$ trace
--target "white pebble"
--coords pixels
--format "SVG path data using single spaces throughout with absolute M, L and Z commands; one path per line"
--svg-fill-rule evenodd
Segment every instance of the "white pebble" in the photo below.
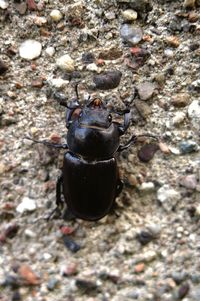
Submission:
M 48 56 L 51 57 L 55 54 L 55 48 L 53 47 L 47 47 L 45 51 Z
M 153 182 L 143 182 L 140 187 L 139 186 L 140 191 L 145 191 L 143 192 L 147 191 L 145 192 L 153 191 L 155 188 L 155 186 Z
M 19 52 L 20 56 L 21 57 L 25 59 L 30 60 L 34 59 L 40 56 L 42 48 L 42 46 L 40 42 L 33 40 L 27 40 L 21 44 L 19 48 Z
M 165 49 L 164 52 L 165 56 L 171 58 L 175 55 L 174 54 L 173 50 L 169 49 Z
M 52 255 L 49 253 L 44 253 L 43 255 L 43 259 L 47 261 L 52 258 Z
M 32 238 L 36 237 L 36 233 L 29 229 L 25 229 L 25 234 L 28 238 Z
M 49 80 L 50 83 L 53 87 L 58 88 L 62 88 L 66 86 L 66 84 L 67 86 L 69 82 L 68 80 L 64 80 L 61 78 L 53 78 Z
M 97 71 L 98 69 L 97 65 L 94 63 L 90 63 L 92 64 L 88 64 L 86 68 L 88 71 Z
M 177 112 L 173 118 L 172 121 L 173 125 L 177 125 L 183 122 L 185 118 L 185 113 L 183 112 Z
M 28 198 L 29 197 L 25 197 L 21 200 L 23 201 L 17 206 L 16 211 L 20 213 L 22 213 L 26 211 L 34 211 L 36 208 L 36 204 L 35 200 Z
M 189 117 L 192 121 L 193 125 L 197 124 L 197 127 L 199 127 L 200 113 L 200 102 L 199 100 L 195 100 L 189 105 L 188 110 L 188 115 Z
M 67 54 L 62 56 L 56 60 L 56 65 L 61 69 L 65 71 L 70 72 L 74 71 L 75 67 L 74 69 L 74 60 Z
M 128 21 L 132 21 L 137 19 L 137 12 L 131 9 L 128 9 L 122 12 L 122 17 L 123 15 L 124 20 Z
M 55 9 L 51 11 L 50 16 L 52 19 L 52 20 L 57 22 L 61 20 L 62 18 L 62 14 L 59 10 Z
M 9 4 L 9 3 L 3 0 L 0 0 L 0 7 L 1 9 L 5 9 L 8 8 Z

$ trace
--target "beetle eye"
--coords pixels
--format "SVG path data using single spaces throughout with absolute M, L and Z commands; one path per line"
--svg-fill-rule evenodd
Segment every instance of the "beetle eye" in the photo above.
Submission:
M 108 121 L 111 122 L 112 120 L 112 115 L 109 115 L 108 117 Z

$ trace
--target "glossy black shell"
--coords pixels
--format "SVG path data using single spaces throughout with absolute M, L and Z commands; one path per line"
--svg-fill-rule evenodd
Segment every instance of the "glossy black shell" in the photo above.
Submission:
M 88 162 L 70 152 L 67 152 L 64 157 L 63 172 L 63 193 L 69 209 L 75 216 L 82 219 L 94 221 L 99 219 L 108 214 L 114 202 L 118 177 L 117 165 L 115 157 L 105 160 Z

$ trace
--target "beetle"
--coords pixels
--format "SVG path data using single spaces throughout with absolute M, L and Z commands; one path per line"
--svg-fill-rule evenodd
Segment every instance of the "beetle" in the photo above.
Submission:
M 91 221 L 99 220 L 109 213 L 114 206 L 116 197 L 119 195 L 123 187 L 123 183 L 120 179 L 117 162 L 117 154 L 130 147 L 130 145 L 136 142 L 138 136 L 132 135 L 128 141 L 124 145 L 120 144 L 120 137 L 126 133 L 129 127 L 131 118 L 130 109 L 127 107 L 124 111 L 119 111 L 107 108 L 105 102 L 98 98 L 89 99 L 83 104 L 80 103 L 76 85 L 76 93 L 77 97 L 68 104 L 64 100 L 59 103 L 66 107 L 66 119 L 67 135 L 66 144 L 55 144 L 44 140 L 40 141 L 27 137 L 36 143 L 41 143 L 53 147 L 66 150 L 64 157 L 62 171 L 61 175 L 58 177 L 56 187 L 56 209 L 53 211 L 60 211 L 66 205 L 68 211 L 74 216 L 81 219 Z M 124 120 L 122 124 L 112 119 L 113 113 L 123 116 Z M 147 134 L 142 136 L 152 136 Z M 63 202 L 62 195 L 65 197 Z

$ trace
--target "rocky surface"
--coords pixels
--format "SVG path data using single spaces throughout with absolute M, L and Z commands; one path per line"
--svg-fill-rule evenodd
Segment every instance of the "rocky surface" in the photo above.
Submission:
M 0 179 L 1 183 L 0 198 L 0 301 L 16 300 L 59 301 L 126 301 L 130 300 L 151 301 L 200 301 L 200 263 L 199 259 L 200 237 L 200 182 L 200 97 L 199 65 L 200 53 L 200 2 L 196 0 L 159 1 L 141 0 L 96 1 L 0 0 L 0 152 Z M 74 87 L 79 80 L 80 99 L 88 98 L 88 94 L 106 99 L 109 107 L 123 109 L 130 103 L 132 118 L 131 127 L 121 141 L 126 141 L 132 133 L 137 135 L 148 134 L 159 137 L 159 144 L 151 137 L 138 139 L 138 143 L 123 152 L 119 159 L 120 174 L 125 188 L 117 200 L 116 214 L 111 214 L 97 222 L 55 219 L 48 222 L 44 219 L 55 206 L 55 187 L 62 163 L 63 153 L 23 138 L 29 136 L 39 140 L 45 139 L 55 143 L 65 142 L 65 111 L 58 101 L 69 100 L 75 97 Z

